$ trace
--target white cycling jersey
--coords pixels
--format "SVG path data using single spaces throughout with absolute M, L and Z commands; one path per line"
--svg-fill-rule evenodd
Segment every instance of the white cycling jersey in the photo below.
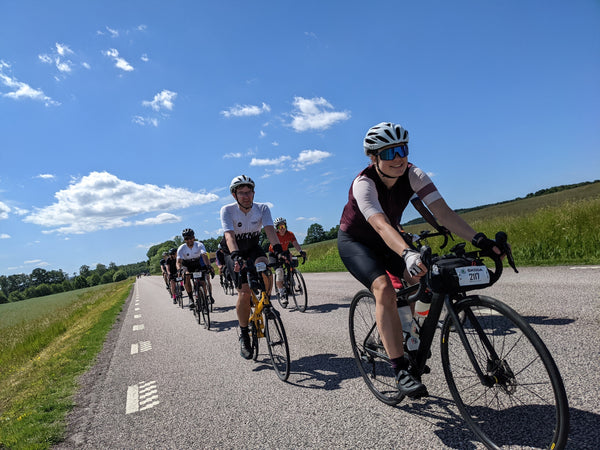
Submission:
M 224 232 L 233 231 L 240 251 L 242 252 L 258 245 L 260 236 L 261 229 L 265 226 L 273 225 L 273 222 L 270 210 L 267 204 L 255 202 L 248 213 L 244 213 L 239 207 L 237 203 L 228 204 L 222 207 L 220 213 L 221 221 Z
M 180 246 L 177 251 L 177 258 L 184 260 L 191 260 L 201 258 L 203 254 L 207 254 L 204 244 L 198 241 L 194 241 L 192 248 L 191 248 L 185 243 Z

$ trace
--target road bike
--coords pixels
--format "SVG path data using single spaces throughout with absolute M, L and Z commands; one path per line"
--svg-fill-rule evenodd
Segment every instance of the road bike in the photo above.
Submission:
M 249 319 L 252 359 L 257 361 L 259 350 L 259 338 L 266 338 L 268 351 L 274 369 L 278 377 L 285 382 L 288 378 L 290 373 L 290 355 L 288 342 L 284 326 L 279 313 L 270 302 L 269 296 L 266 292 L 262 273 L 268 270 L 266 262 L 253 264 L 246 261 L 248 283 L 251 289 L 251 314 Z
M 183 276 L 181 271 L 178 271 L 177 275 L 175 279 L 176 303 L 177 302 L 179 306 L 179 307 L 183 308 L 184 307 L 183 302 Z
M 235 293 L 232 277 L 229 274 L 227 267 L 224 265 L 221 270 L 220 281 L 221 286 L 223 289 L 225 294 L 228 295 L 234 295 Z
M 301 273 L 297 268 L 299 264 L 298 257 L 287 252 L 287 258 L 280 259 L 276 262 L 268 265 L 274 268 L 280 267 L 284 270 L 283 285 L 286 294 L 282 296 L 278 294 L 277 297 L 279 303 L 282 308 L 287 308 L 289 303 L 289 298 L 292 298 L 297 310 L 301 312 L 306 312 L 308 298 L 306 284 Z M 306 262 L 306 257 L 302 253 L 302 264 Z
M 209 298 L 204 292 L 203 283 L 207 283 L 206 279 L 207 275 L 207 270 L 200 270 L 190 274 L 193 280 L 193 294 L 195 298 L 195 307 L 192 308 L 194 315 L 200 325 L 204 325 L 205 329 L 210 329 L 211 324 L 210 317 L 210 313 L 212 309 L 212 304 Z
M 464 243 L 455 245 L 446 256 L 431 255 L 431 250 L 423 241 L 429 237 L 444 236 L 443 249 L 448 241 L 445 233 L 422 232 L 412 238 L 428 271 L 419 284 L 397 290 L 397 302 L 400 306 L 420 300 L 431 301 L 430 309 L 416 336 L 405 335 L 405 352 L 410 361 L 410 372 L 419 379 L 430 370 L 426 364 L 436 330 L 441 328 L 440 345 L 442 366 L 448 387 L 461 415 L 475 434 L 489 448 L 516 447 L 562 449 L 566 445 L 569 425 L 569 413 L 567 397 L 560 373 L 548 349 L 533 328 L 514 310 L 498 300 L 488 296 L 468 294 L 470 290 L 491 286 L 501 277 L 503 266 L 500 256 L 492 252 L 477 251 L 466 252 Z M 367 386 L 378 399 L 387 404 L 396 405 L 405 398 L 397 390 L 394 373 L 378 332 L 375 320 L 375 299 L 370 291 L 362 290 L 355 295 L 350 306 L 349 321 L 350 341 L 358 368 Z M 517 272 L 505 234 L 497 233 L 496 244 L 507 257 L 510 266 Z M 483 265 L 484 256 L 494 262 L 493 270 Z M 416 348 L 409 349 L 407 343 L 416 338 Z M 438 322 L 445 307 L 446 315 L 440 327 Z

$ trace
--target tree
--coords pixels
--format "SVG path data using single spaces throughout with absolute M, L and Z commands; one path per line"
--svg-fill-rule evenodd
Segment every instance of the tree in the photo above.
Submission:
M 87 287 L 88 287 L 87 281 L 85 277 L 80 275 L 75 278 L 72 283 L 74 289 L 81 289 Z
M 8 298 L 4 293 L 4 292 L 0 290 L 0 304 L 7 303 L 8 303 Z
M 83 277 L 88 277 L 90 274 L 90 267 L 86 265 L 82 265 L 79 270 L 79 275 Z
M 93 274 L 86 278 L 86 280 L 89 286 L 95 286 L 99 284 L 100 284 L 101 280 L 100 274 L 99 276 L 98 273 L 91 273 Z
M 314 243 L 322 241 L 325 237 L 325 233 L 322 226 L 320 224 L 314 223 L 309 226 L 306 237 L 303 243 L 303 245 Z
M 30 277 L 31 285 L 33 286 L 37 286 L 49 282 L 49 275 L 47 271 L 43 269 L 39 268 L 35 268 L 31 273 Z
M 102 275 L 101 279 L 101 283 L 104 284 L 110 283 L 114 281 L 113 280 L 114 272 L 111 270 L 109 270 Z
M 127 275 L 125 271 L 121 270 L 119 270 L 114 274 L 113 279 L 113 281 L 116 282 L 121 281 L 127 279 Z
M 95 272 L 97 273 L 100 278 L 108 269 L 104 264 L 98 263 L 96 266 Z

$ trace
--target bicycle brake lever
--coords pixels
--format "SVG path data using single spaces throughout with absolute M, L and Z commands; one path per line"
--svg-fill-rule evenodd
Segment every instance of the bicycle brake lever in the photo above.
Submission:
M 516 267 L 516 265 L 513 257 L 511 248 L 507 240 L 507 236 L 505 232 L 500 231 L 496 233 L 495 239 L 502 253 L 503 253 L 507 256 L 507 260 L 509 264 L 515 273 L 519 273 Z

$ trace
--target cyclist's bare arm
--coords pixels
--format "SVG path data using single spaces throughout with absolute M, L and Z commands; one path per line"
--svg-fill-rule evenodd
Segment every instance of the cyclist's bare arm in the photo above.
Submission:
M 280 244 L 280 242 L 276 231 L 275 230 L 274 226 L 270 225 L 266 225 L 268 226 L 264 226 L 264 229 L 268 239 L 271 245 L 275 246 L 276 244 Z

